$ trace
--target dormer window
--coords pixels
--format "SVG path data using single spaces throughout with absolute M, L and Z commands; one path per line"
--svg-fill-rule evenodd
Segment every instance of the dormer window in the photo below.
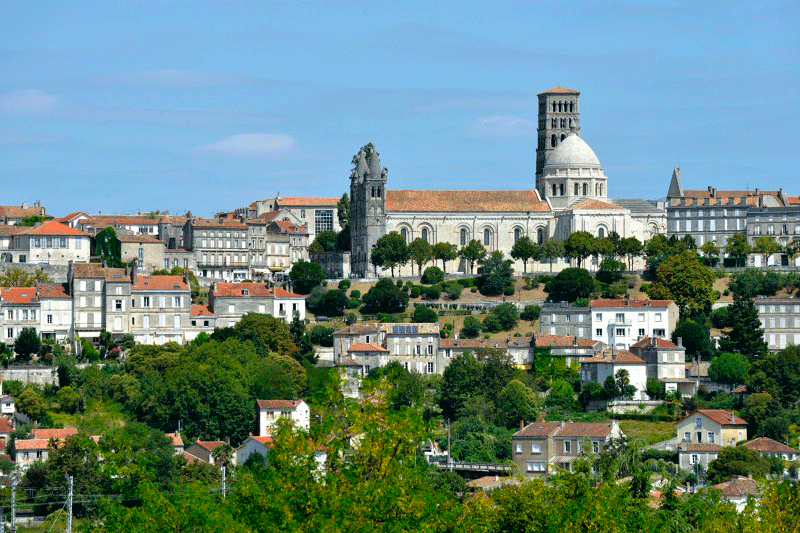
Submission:
M 242 289 L 242 295 L 245 296 L 249 296 L 249 290 L 247 289 Z

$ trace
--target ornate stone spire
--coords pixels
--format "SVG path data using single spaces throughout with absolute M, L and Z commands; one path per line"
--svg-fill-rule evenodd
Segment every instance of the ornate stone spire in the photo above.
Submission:
M 377 151 L 373 151 L 370 157 L 369 162 L 369 173 L 375 178 L 380 178 L 382 174 L 382 168 Z

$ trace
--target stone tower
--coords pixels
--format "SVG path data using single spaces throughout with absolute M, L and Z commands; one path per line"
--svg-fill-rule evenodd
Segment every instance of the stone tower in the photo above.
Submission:
M 548 195 L 541 182 L 542 174 L 547 157 L 571 132 L 580 133 L 579 100 L 580 92 L 558 86 L 552 89 L 538 94 L 538 141 L 536 155 L 536 187 L 543 199 Z
M 371 250 L 379 238 L 386 234 L 387 229 L 386 212 L 386 192 L 387 170 L 381 165 L 377 151 L 373 150 L 368 159 L 361 150 L 356 167 L 351 175 L 351 187 L 350 191 L 351 207 L 350 223 L 351 241 L 351 271 L 355 276 L 366 277 L 370 270 L 370 256 Z

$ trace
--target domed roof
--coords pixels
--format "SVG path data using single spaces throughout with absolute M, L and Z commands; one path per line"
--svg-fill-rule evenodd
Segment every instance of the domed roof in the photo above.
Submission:
M 553 168 L 601 168 L 601 165 L 596 155 L 586 142 L 573 133 L 566 137 L 550 154 L 545 163 L 544 169 Z

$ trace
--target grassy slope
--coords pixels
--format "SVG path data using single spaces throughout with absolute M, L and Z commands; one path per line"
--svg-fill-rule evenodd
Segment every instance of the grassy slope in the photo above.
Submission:
M 55 425 L 62 427 L 76 427 L 80 433 L 90 435 L 95 435 L 103 433 L 106 429 L 113 428 L 118 428 L 124 426 L 126 422 L 126 415 L 121 411 L 121 407 L 117 404 L 112 402 L 89 401 L 87 405 L 84 413 L 72 415 L 63 413 L 51 412 L 51 416 Z
M 639 439 L 643 440 L 648 445 L 663 441 L 672 438 L 676 436 L 676 427 L 673 422 L 659 421 L 623 420 L 619 422 L 622 432 L 627 436 L 629 443 Z

